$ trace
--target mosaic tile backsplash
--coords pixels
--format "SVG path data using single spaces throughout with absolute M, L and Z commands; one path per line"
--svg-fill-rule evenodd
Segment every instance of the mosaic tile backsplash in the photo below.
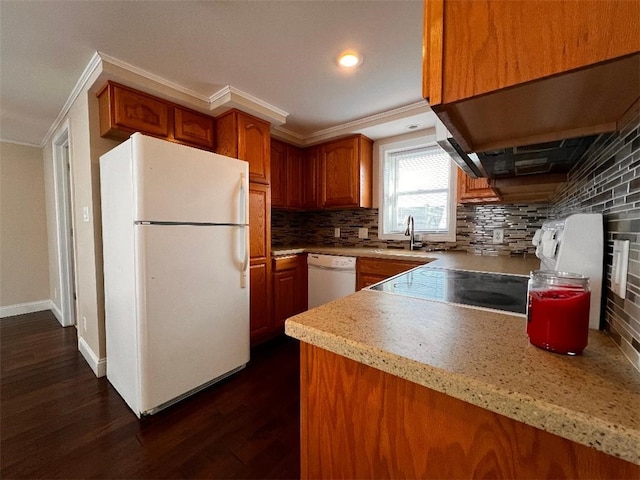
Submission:
M 549 215 L 549 207 L 545 205 L 459 205 L 457 209 L 457 241 L 450 243 L 425 243 L 426 249 L 462 249 L 474 254 L 493 255 L 512 255 L 533 254 L 535 250 L 530 242 L 535 231 Z M 277 247 L 295 244 L 305 244 L 335 246 L 350 246 L 384 248 L 389 246 L 409 248 L 409 241 L 383 240 L 378 238 L 378 209 L 358 209 L 309 212 L 295 212 L 276 210 L 272 211 L 272 244 Z M 494 228 L 504 228 L 505 240 L 503 244 L 497 245 L 492 244 L 492 232 Z M 358 239 L 358 228 L 368 228 L 368 239 Z M 340 227 L 340 238 L 334 238 L 335 227 Z
M 561 217 L 576 212 L 597 212 L 603 214 L 605 225 L 606 302 L 605 313 L 606 328 L 635 367 L 640 371 L 640 120 L 637 116 L 618 132 L 598 139 L 585 154 L 584 161 L 569 173 L 569 181 L 566 186 L 558 191 L 552 201 L 552 214 Z M 611 270 L 613 255 L 613 240 L 630 240 L 630 257 L 625 300 L 611 291 Z

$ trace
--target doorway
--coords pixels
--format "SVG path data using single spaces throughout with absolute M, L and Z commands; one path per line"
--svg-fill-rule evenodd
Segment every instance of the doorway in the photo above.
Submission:
M 63 327 L 76 325 L 75 260 L 74 224 L 73 219 L 71 162 L 69 144 L 69 127 L 68 122 L 53 140 L 53 163 L 55 190 L 55 202 L 59 277 L 61 317 L 57 319 Z

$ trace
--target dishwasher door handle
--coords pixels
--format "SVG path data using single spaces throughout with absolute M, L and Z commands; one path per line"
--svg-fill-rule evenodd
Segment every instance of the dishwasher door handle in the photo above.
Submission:
M 336 267 L 329 267 L 317 265 L 308 265 L 309 270 L 310 269 L 316 269 L 323 270 L 341 272 L 339 271 L 350 272 L 355 272 L 355 267 L 342 268 Z

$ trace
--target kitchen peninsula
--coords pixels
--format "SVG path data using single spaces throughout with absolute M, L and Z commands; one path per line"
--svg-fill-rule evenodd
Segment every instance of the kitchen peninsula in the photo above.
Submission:
M 426 478 L 504 477 L 509 478 L 638 478 L 640 470 L 640 376 L 606 333 L 592 331 L 584 355 L 572 357 L 553 354 L 528 344 L 523 317 L 364 290 L 288 319 L 285 333 L 301 341 L 302 478 Z M 431 252 L 434 266 L 464 269 L 527 274 L 532 265 L 529 260 Z

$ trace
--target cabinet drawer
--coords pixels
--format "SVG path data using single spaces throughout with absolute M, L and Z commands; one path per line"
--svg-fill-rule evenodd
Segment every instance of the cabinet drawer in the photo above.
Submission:
M 276 257 L 273 258 L 273 268 L 275 272 L 283 271 L 288 270 L 295 269 L 299 267 L 304 259 L 301 255 L 291 255 L 290 256 Z
M 358 261 L 359 273 L 363 274 L 380 276 L 386 278 L 403 272 L 413 268 L 424 264 L 425 262 L 380 259 L 366 258 L 360 258 Z

